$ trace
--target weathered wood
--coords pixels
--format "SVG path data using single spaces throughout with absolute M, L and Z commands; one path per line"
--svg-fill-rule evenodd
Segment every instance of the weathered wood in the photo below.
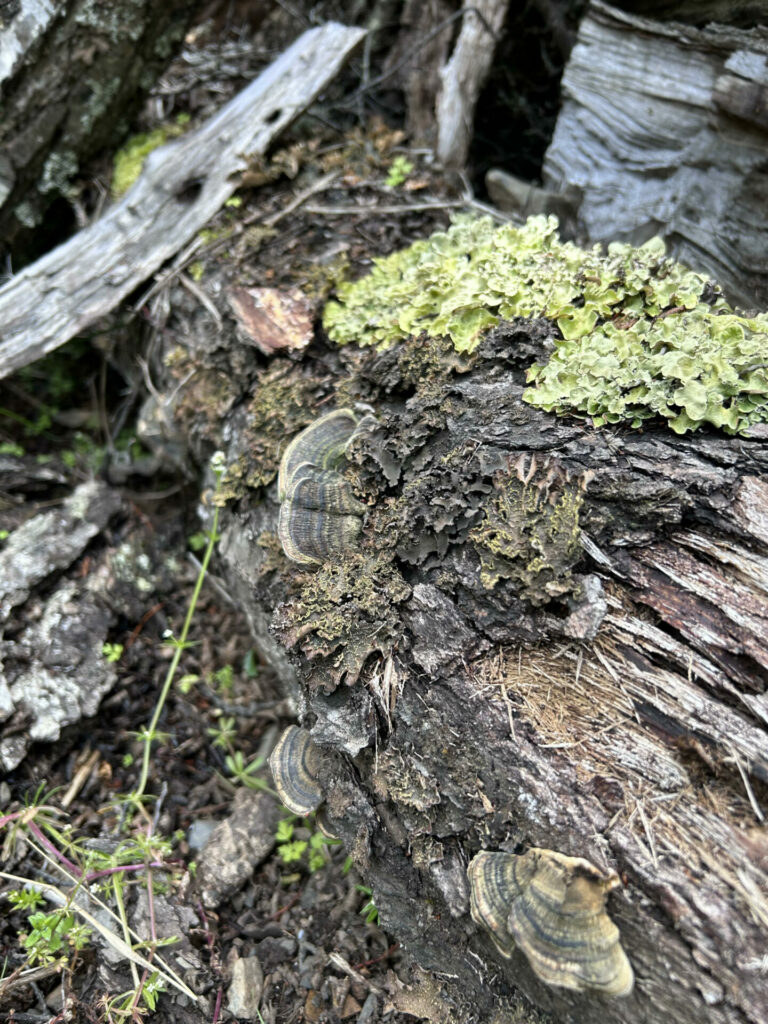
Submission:
M 764 24 L 768 18 L 768 3 L 764 0 L 670 0 L 621 0 L 616 6 L 632 13 L 667 21 L 683 21 L 698 25 L 705 25 L 713 22 L 748 27 Z
M 234 412 L 227 425 L 228 459 L 243 480 L 252 458 L 265 470 L 262 407 L 291 380 L 306 398 L 294 430 L 328 408 L 335 382 L 344 380 L 345 403 L 358 398 L 373 405 L 381 427 L 354 442 L 350 471 L 369 506 L 359 550 L 311 572 L 287 561 L 277 545 L 275 485 L 224 511 L 220 549 L 234 594 L 245 606 L 257 638 L 292 682 L 298 669 L 301 716 L 316 742 L 345 755 L 348 769 L 325 776 L 326 817 L 371 885 L 381 920 L 411 956 L 440 979 L 445 1019 L 466 1022 L 517 1020 L 505 1007 L 519 991 L 555 1021 L 585 1024 L 747 1024 L 762 1024 L 768 1014 L 764 969 L 768 871 L 764 818 L 768 808 L 768 661 L 763 650 L 768 621 L 768 452 L 764 442 L 703 432 L 685 438 L 649 424 L 641 431 L 601 431 L 537 411 L 521 401 L 525 366 L 544 355 L 549 325 L 523 322 L 497 329 L 466 363 L 424 338 L 381 354 L 306 350 L 301 368 L 280 356 L 256 373 L 246 402 L 236 403 L 240 383 L 230 374 Z M 506 961 L 469 915 L 466 863 L 480 849 L 520 851 L 539 845 L 618 871 L 624 884 L 607 902 L 637 977 L 629 998 L 609 999 L 548 987 L 535 976 L 521 953 Z M 503 493 L 554 510 L 567 489 L 583 487 L 580 553 L 545 585 L 526 572 L 539 550 L 524 529 L 501 577 L 489 578 L 481 534 Z M 216 375 L 227 375 L 222 358 L 244 369 L 242 348 L 227 355 L 218 347 Z M 203 417 L 198 418 L 193 444 L 206 446 Z M 292 666 L 274 636 L 291 646 Z
M 508 0 L 478 0 L 463 4 L 465 12 L 460 33 L 450 59 L 440 70 L 441 90 L 437 99 L 436 111 L 437 123 L 437 156 L 445 167 L 461 168 L 465 165 L 472 136 L 475 106 L 491 66 L 497 35 L 502 26 L 508 5 Z
M 103 218 L 15 276 L 0 291 L 0 377 L 50 352 L 109 311 L 197 233 L 237 187 L 237 173 L 245 167 L 247 156 L 261 152 L 312 101 L 337 72 L 363 35 L 364 31 L 332 23 L 306 32 L 250 85 L 198 130 L 151 153 L 136 184 Z
M 110 0 L 110 4 L 95 4 L 88 0 L 21 0 L 16 4 L 4 5 L 0 27 L 0 89 L 2 112 L 0 119 L 0 240 L 10 247 L 19 234 L 38 225 L 51 202 L 66 193 L 84 160 L 118 142 L 145 94 L 183 40 L 188 24 L 203 0 L 174 0 L 161 4 L 143 4 L 128 0 Z M 14 265 L 19 265 L 19 253 L 14 251 Z
M 750 308 L 768 305 L 768 209 L 764 198 L 768 189 L 768 137 L 765 112 L 768 93 L 768 32 L 763 28 L 747 32 L 716 25 L 701 30 L 680 24 L 655 22 L 625 14 L 595 1 L 585 16 L 563 78 L 563 104 L 544 166 L 545 187 L 555 191 L 581 190 L 580 224 L 589 241 L 627 240 L 637 244 L 661 233 L 678 259 L 719 279 L 733 300 Z

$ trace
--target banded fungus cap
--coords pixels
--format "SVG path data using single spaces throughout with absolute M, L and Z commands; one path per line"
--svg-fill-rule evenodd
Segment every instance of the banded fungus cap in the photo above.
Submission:
M 343 457 L 344 451 L 358 424 L 358 418 L 351 409 L 339 409 L 319 417 L 292 439 L 282 456 L 278 478 L 278 499 L 282 502 L 285 498 L 289 486 L 297 469 L 304 464 L 317 467 L 321 469 L 335 468 Z
M 278 478 L 278 494 L 281 504 L 278 522 L 278 535 L 285 554 L 292 560 L 305 565 L 319 565 L 331 557 L 353 549 L 362 528 L 362 517 L 366 508 L 354 495 L 351 484 L 339 471 L 344 461 L 347 446 L 359 429 L 374 419 L 369 414 L 359 419 L 350 409 L 340 409 L 322 416 L 294 438 L 283 453 Z
M 585 859 L 570 857 L 547 849 L 533 848 L 522 855 L 481 852 L 471 862 L 468 869 L 471 891 L 471 911 L 473 919 L 488 930 L 501 954 L 510 958 L 516 945 L 524 952 L 534 972 L 548 984 L 579 991 L 590 990 L 613 996 L 626 996 L 631 992 L 634 981 L 632 968 L 621 944 L 618 930 L 605 911 L 606 894 L 621 883 L 615 873 L 605 874 Z
M 281 801 L 292 813 L 305 817 L 315 810 L 322 803 L 324 796 L 319 779 L 319 772 L 322 762 L 322 752 L 312 740 L 308 731 L 291 724 L 283 733 L 274 748 L 269 758 L 269 763 L 276 789 Z

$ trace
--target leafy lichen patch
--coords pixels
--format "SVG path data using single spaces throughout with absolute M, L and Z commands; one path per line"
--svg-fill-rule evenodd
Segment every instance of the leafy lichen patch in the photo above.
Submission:
M 374 651 L 388 652 L 401 629 L 397 606 L 410 596 L 410 588 L 389 558 L 359 553 L 352 554 L 326 563 L 316 572 L 307 576 L 299 596 L 282 606 L 276 614 L 273 627 L 286 648 L 298 646 L 307 658 L 317 662 L 312 678 L 330 692 L 343 681 L 350 685 L 357 680 L 369 654 Z
M 458 352 L 472 352 L 489 328 L 514 317 L 544 317 L 557 324 L 561 334 L 547 363 L 530 367 L 524 399 L 534 406 L 561 414 L 588 415 L 596 425 L 625 421 L 637 427 L 646 419 L 661 415 L 678 434 L 707 423 L 734 433 L 768 420 L 768 374 L 764 356 L 768 343 L 768 313 L 749 318 L 736 313 L 707 278 L 666 257 L 663 241 L 656 238 L 639 247 L 616 243 L 586 250 L 558 239 L 556 218 L 533 217 L 521 229 L 463 215 L 449 228 L 375 263 L 373 271 L 357 282 L 343 284 L 325 310 L 324 325 L 332 341 L 384 347 L 422 333 L 447 337 Z
M 239 443 L 242 448 L 240 455 L 230 460 L 223 483 L 227 499 L 242 497 L 248 489 L 265 486 L 271 483 L 277 475 L 282 452 L 292 437 L 313 419 L 318 399 L 318 381 L 302 372 L 300 368 L 283 359 L 275 359 L 260 375 L 252 393 L 247 412 L 247 423 Z
M 579 513 L 583 499 L 585 478 L 572 479 L 551 459 L 539 465 L 534 457 L 528 461 L 523 457 L 514 465 L 512 473 L 498 474 L 494 482 L 495 488 L 481 521 L 470 533 L 481 560 L 481 582 L 485 588 L 492 589 L 501 578 L 515 581 L 521 595 L 535 605 L 540 605 L 570 592 L 575 587 L 570 571 L 581 555 Z

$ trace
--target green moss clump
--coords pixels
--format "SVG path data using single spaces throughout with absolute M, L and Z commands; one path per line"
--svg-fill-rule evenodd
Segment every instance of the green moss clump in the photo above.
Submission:
M 183 133 L 185 122 L 178 123 L 159 127 L 148 133 L 139 133 L 130 137 L 122 148 L 115 154 L 111 187 L 112 195 L 116 198 L 123 196 L 138 178 L 148 155 L 171 138 Z
M 470 532 L 469 539 L 474 542 L 481 560 L 481 583 L 489 590 L 502 578 L 514 581 L 521 595 L 537 606 L 574 590 L 570 570 L 581 556 L 579 513 L 583 500 L 584 481 L 568 479 L 555 462 L 547 461 L 539 468 L 534 460 L 530 467 L 519 463 L 512 474 L 500 474 L 495 480 L 495 489 L 481 522 Z
M 749 318 L 737 315 L 707 278 L 668 258 L 658 237 L 638 248 L 618 243 L 586 250 L 558 240 L 556 218 L 533 217 L 521 229 L 463 215 L 451 227 L 375 263 L 370 275 L 338 288 L 338 300 L 327 304 L 323 322 L 331 340 L 384 347 L 421 332 L 448 337 L 459 352 L 472 352 L 487 329 L 511 317 L 546 317 L 556 323 L 562 335 L 548 364 L 530 367 L 525 401 L 550 412 L 590 416 L 595 424 L 626 422 L 638 427 L 645 419 L 662 415 L 679 434 L 707 422 L 734 434 L 768 418 L 768 375 L 764 358 L 768 345 L 768 315 Z
M 286 360 L 276 358 L 260 375 L 249 402 L 247 428 L 243 435 L 243 443 L 247 444 L 242 467 L 242 481 L 249 489 L 268 485 L 277 475 L 282 451 L 294 435 L 310 423 L 315 417 L 319 392 L 318 381 L 302 373 L 301 369 Z

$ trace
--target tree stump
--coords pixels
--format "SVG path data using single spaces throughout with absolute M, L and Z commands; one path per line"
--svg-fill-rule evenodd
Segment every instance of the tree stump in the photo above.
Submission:
M 765 243 L 767 227 L 765 199 L 768 146 L 766 111 L 768 37 L 763 27 L 748 31 L 718 24 L 701 28 L 633 16 L 595 1 L 585 14 L 562 81 L 563 102 L 543 170 L 544 185 L 553 192 L 581 192 L 580 227 L 586 240 L 606 242 L 620 238 L 637 245 L 660 233 L 677 259 L 718 279 L 735 303 L 762 308 L 768 300 L 768 268 Z

